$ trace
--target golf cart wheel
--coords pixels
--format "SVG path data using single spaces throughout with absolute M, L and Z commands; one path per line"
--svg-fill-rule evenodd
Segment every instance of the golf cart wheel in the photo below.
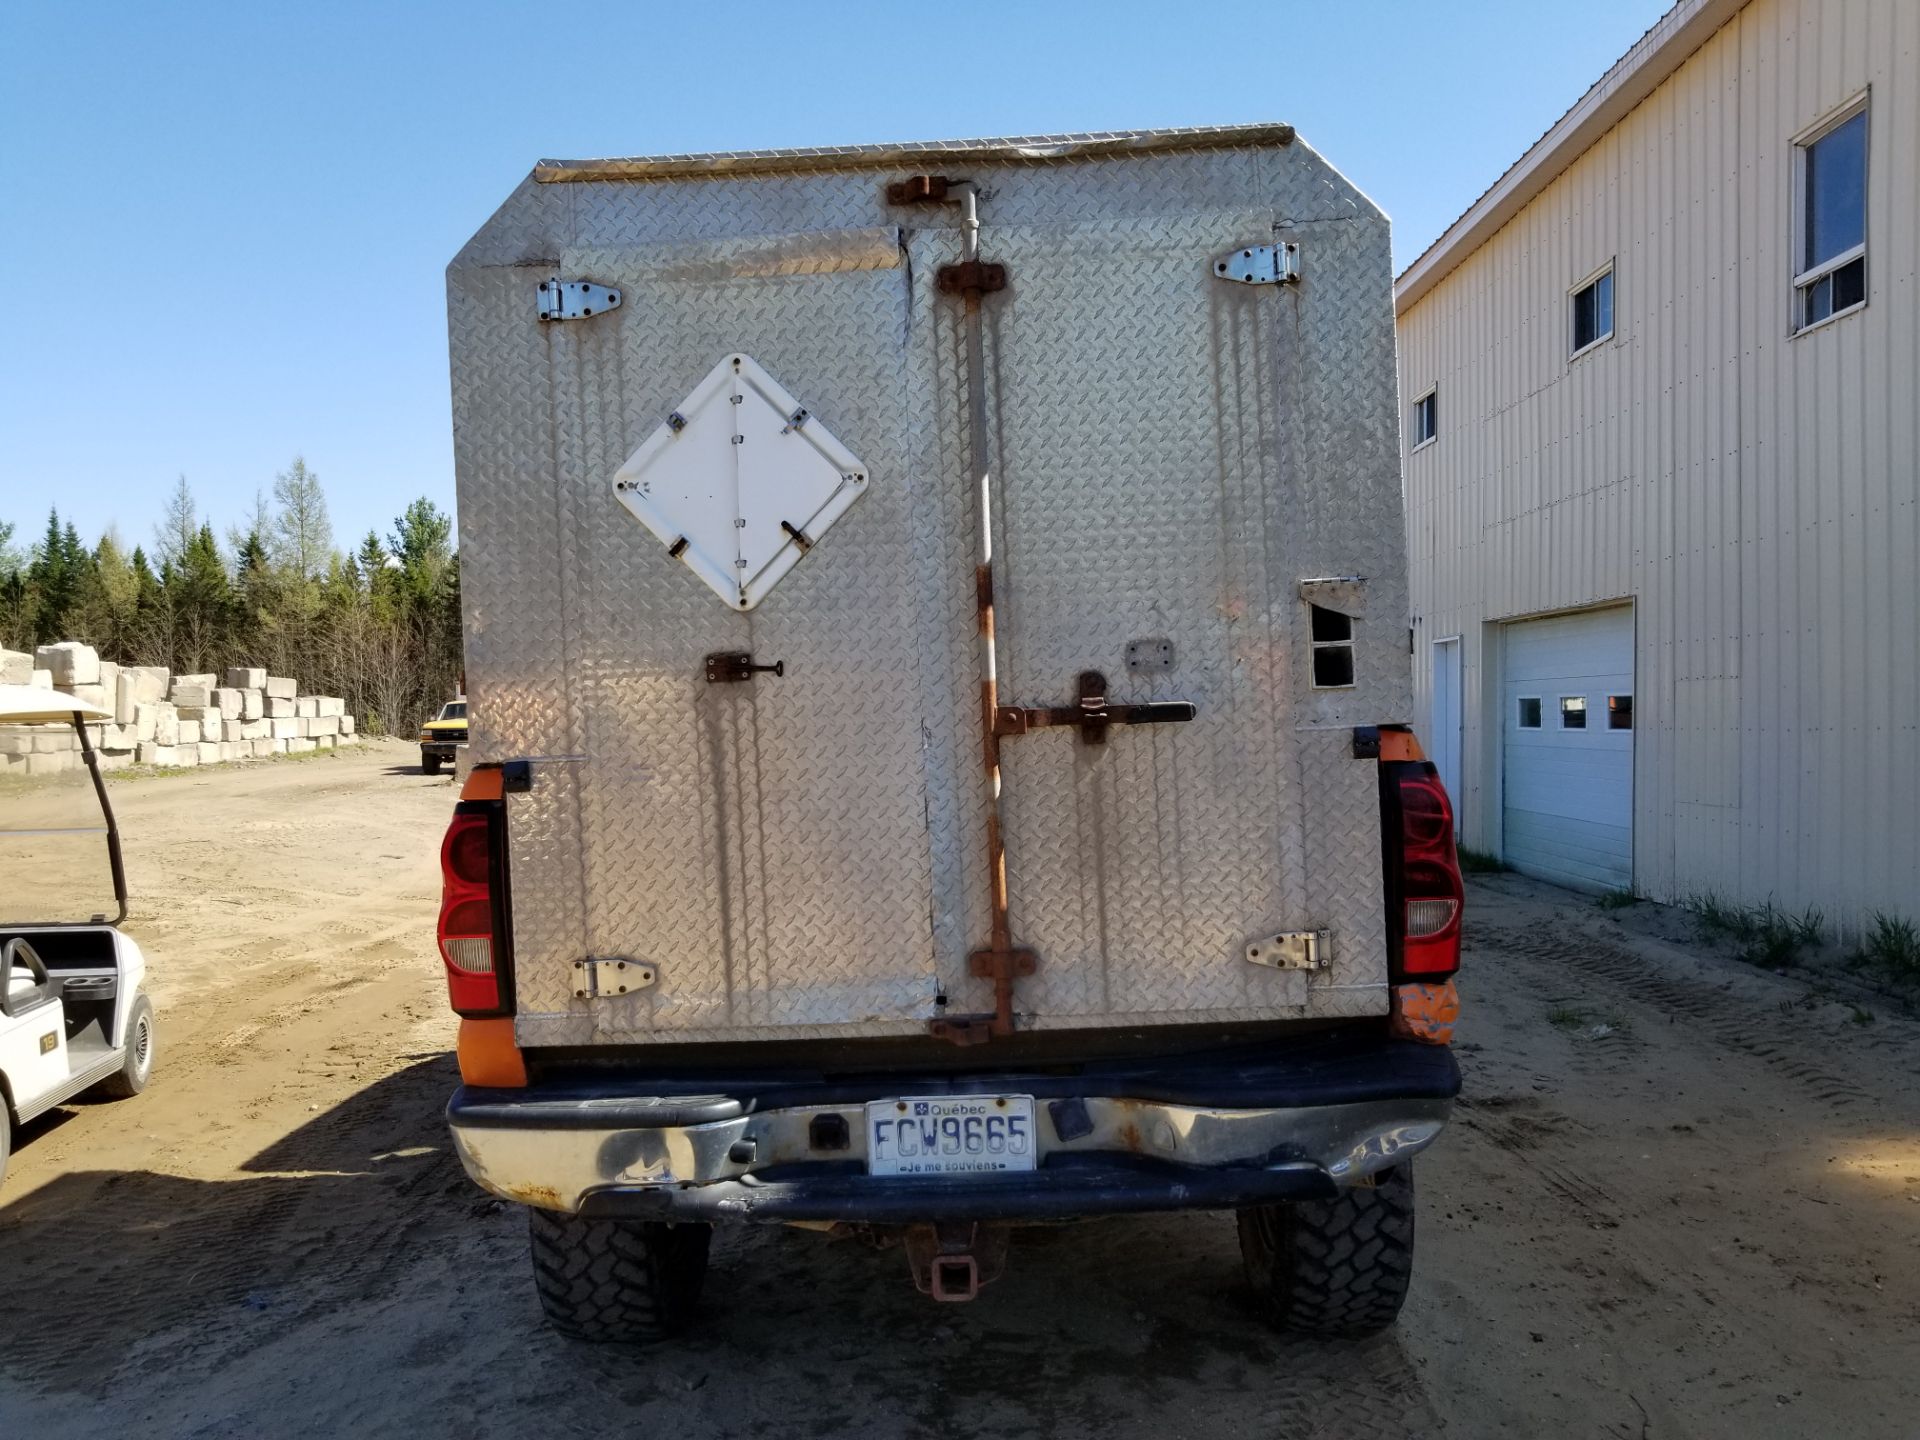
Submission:
M 101 1082 L 97 1088 L 102 1094 L 116 1098 L 129 1098 L 143 1092 L 150 1080 L 154 1059 L 154 1028 L 153 1007 L 148 997 L 143 992 L 136 995 L 127 1025 L 125 1055 L 121 1071 Z
M 1247 1207 L 1238 1212 L 1239 1237 L 1248 1278 L 1265 1301 L 1273 1319 L 1284 1328 L 1327 1337 L 1355 1338 L 1382 1331 L 1394 1322 L 1408 1293 L 1413 1260 L 1415 1203 L 1411 1165 L 1402 1165 L 1375 1177 L 1375 1184 L 1344 1189 L 1332 1199 Z
M 596 1342 L 648 1342 L 667 1339 L 684 1329 L 704 1281 L 712 1229 L 711 1225 L 593 1220 L 533 1207 L 529 1212 L 531 1261 L 539 1298 L 550 1325 L 569 1337 Z

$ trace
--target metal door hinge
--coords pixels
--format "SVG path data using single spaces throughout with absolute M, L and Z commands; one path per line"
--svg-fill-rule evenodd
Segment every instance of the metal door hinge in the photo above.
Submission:
M 1275 244 L 1245 247 L 1216 258 L 1212 269 L 1217 278 L 1241 284 L 1277 284 L 1293 282 L 1299 278 L 1298 263 L 1299 245 L 1291 242 L 1280 242 Z
M 597 314 L 619 308 L 623 299 L 618 289 L 584 281 L 562 281 L 556 276 L 538 284 L 537 317 L 542 321 L 561 321 L 587 319 Z
M 1328 968 L 1331 964 L 1330 932 L 1325 929 L 1277 933 L 1254 940 L 1246 948 L 1246 958 L 1251 963 L 1277 969 L 1314 971 Z
M 658 979 L 657 970 L 652 964 L 626 959 L 587 959 L 573 962 L 574 984 L 573 993 L 576 998 L 593 998 L 621 995 L 652 987 Z

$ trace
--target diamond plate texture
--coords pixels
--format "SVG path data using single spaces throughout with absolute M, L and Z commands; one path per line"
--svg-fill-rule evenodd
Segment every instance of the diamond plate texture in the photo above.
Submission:
M 958 256 L 957 216 L 943 206 L 889 211 L 881 187 L 907 167 L 826 156 L 812 168 L 663 166 L 656 177 L 523 185 L 454 263 L 449 282 L 463 567 L 477 757 L 543 756 L 532 792 L 511 799 L 520 1039 L 527 1045 L 919 1032 L 933 1014 L 989 1009 L 989 987 L 965 971 L 987 928 L 973 581 L 975 543 L 960 302 L 934 292 L 935 268 Z M 982 189 L 983 257 L 1009 266 L 1009 290 L 986 300 L 1003 704 L 1065 704 L 1082 669 L 1101 669 L 1116 700 L 1192 699 L 1192 724 L 1117 729 L 1096 749 L 1069 731 L 1038 731 L 1003 746 L 1013 934 L 1042 957 L 1015 1000 L 1028 1028 L 1383 1013 L 1386 1003 L 1375 767 L 1350 759 L 1349 726 L 1406 720 L 1409 708 L 1387 223 L 1312 151 L 1268 136 L 1255 143 L 968 157 Z M 720 353 L 752 353 L 870 466 L 871 492 L 755 612 L 730 614 L 614 504 L 610 476 Z M 1328 574 L 1368 577 L 1354 689 L 1312 692 L 1300 580 Z M 530 299 L 538 261 L 624 290 L 623 309 L 574 326 L 538 326 Z M 1281 237 L 1301 243 L 1300 283 L 1238 288 L 1210 279 L 1214 254 Z M 1311 926 L 1333 930 L 1332 968 L 1309 975 L 1246 964 L 1249 936 Z M 585 953 L 656 962 L 660 984 L 618 1000 L 574 1001 L 570 964 Z M 707 687 L 701 660 L 712 650 L 747 650 L 787 675 Z M 1170 673 L 1129 674 L 1125 644 L 1144 635 L 1174 640 Z

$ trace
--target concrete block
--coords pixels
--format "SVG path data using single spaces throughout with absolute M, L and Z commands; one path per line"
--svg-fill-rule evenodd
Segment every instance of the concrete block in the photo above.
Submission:
M 251 750 L 249 742 L 235 740 L 230 742 L 223 740 L 220 745 L 222 762 L 230 762 L 250 758 Z
M 227 687 L 243 690 L 249 689 L 260 690 L 264 689 L 267 679 L 267 670 L 263 667 L 230 667 L 225 671 L 224 682 Z
M 273 718 L 268 722 L 271 728 L 271 737 L 276 740 L 283 740 L 301 737 L 301 721 L 295 717 Z
M 28 683 L 34 667 L 34 658 L 29 653 L 0 648 L 0 684 L 24 685 Z
M 218 683 L 219 678 L 215 673 L 184 673 L 173 676 L 173 683 L 195 685 L 210 689 L 214 688 Z
M 131 673 L 136 676 L 140 692 L 138 697 L 141 701 L 154 700 L 164 700 L 171 681 L 171 671 L 165 666 L 128 666 L 122 665 L 121 674 Z
M 100 675 L 99 682 L 109 697 L 114 696 L 120 665 L 115 662 L 103 660 L 99 663 Z M 107 703 L 112 704 L 111 697 Z
M 18 755 L 0 754 L 0 777 L 11 775 L 25 776 L 27 760 L 26 755 Z
M 297 737 L 286 740 L 287 753 L 292 754 L 310 753 L 316 749 L 316 743 L 310 739 Z
M 64 689 L 76 684 L 96 685 L 100 683 L 100 662 L 98 654 L 92 647 L 77 642 L 69 641 L 38 647 L 35 652 L 35 665 L 50 671 L 56 687 Z
M 337 745 L 342 746 L 357 744 L 360 738 L 357 735 L 349 733 L 344 733 L 336 737 Z
M 198 764 L 198 745 L 182 745 L 175 747 L 175 765 L 181 767 L 193 766 Z
M 307 734 L 312 737 L 336 735 L 339 731 L 340 716 L 315 716 L 308 723 Z
M 74 752 L 55 752 L 51 753 L 35 753 L 25 757 L 25 773 L 30 776 L 55 775 L 66 772 L 78 762 Z
M 100 771 L 116 770 L 132 765 L 134 761 L 134 754 L 130 749 L 119 751 L 102 751 L 97 758 Z
M 150 765 L 169 766 L 178 763 L 175 747 L 168 745 L 161 745 L 150 742 L 143 742 L 136 748 L 136 758 L 138 763 Z
M 33 732 L 32 753 L 44 754 L 73 752 L 78 749 L 78 742 L 70 727 L 37 727 Z
M 332 696 L 319 696 L 316 715 L 339 717 L 345 713 L 345 703 L 343 698 Z
M 319 697 L 310 695 L 296 696 L 295 705 L 295 715 L 304 718 L 312 718 L 318 714 Z
M 266 758 L 278 752 L 279 743 L 270 738 L 258 738 L 247 742 L 253 758 Z
M 46 689 L 50 690 L 54 688 L 51 671 L 43 668 L 36 668 L 30 672 L 28 683 L 32 688 Z
M 19 756 L 34 752 L 34 741 L 32 731 L 23 727 L 7 727 L 0 730 L 0 756 Z
M 222 759 L 222 745 L 218 741 L 210 742 L 202 741 L 197 747 L 199 762 L 203 764 L 212 764 L 219 763 Z
M 357 726 L 356 717 L 350 713 L 342 713 L 339 718 L 340 722 L 339 733 L 344 736 L 349 736 L 356 733 Z
M 139 739 L 136 725 L 111 724 L 101 727 L 102 733 L 98 748 L 107 751 L 130 751 L 135 747 Z
M 55 687 L 84 703 L 93 705 L 105 710 L 112 711 L 114 704 L 113 694 L 100 684 L 75 684 L 67 687 Z
M 335 745 L 337 737 L 331 733 L 315 736 L 313 742 L 320 751 L 327 751 L 333 749 Z
M 263 718 L 241 721 L 238 739 L 245 741 L 252 741 L 271 738 L 272 732 L 271 728 L 272 722 Z
M 241 689 L 232 687 L 220 687 L 215 690 L 213 701 L 224 718 L 240 718 L 243 702 Z
M 242 690 L 242 706 L 240 718 L 246 721 L 253 721 L 262 718 L 264 711 L 264 695 L 259 687 Z
M 183 748 L 197 746 L 201 738 L 201 723 L 196 719 L 188 719 L 183 716 L 177 720 L 176 743 Z
M 136 677 L 130 673 L 123 673 L 116 676 L 113 706 L 116 724 L 134 724 L 137 717 L 138 698 Z
M 263 701 L 265 717 L 272 719 L 289 718 L 295 716 L 295 703 L 293 697 L 282 697 L 268 696 Z
M 293 678 L 268 676 L 264 688 L 267 698 L 292 699 L 298 694 L 298 681 Z
M 187 710 L 207 707 L 211 703 L 212 687 L 176 678 L 171 685 L 168 699 L 177 706 Z

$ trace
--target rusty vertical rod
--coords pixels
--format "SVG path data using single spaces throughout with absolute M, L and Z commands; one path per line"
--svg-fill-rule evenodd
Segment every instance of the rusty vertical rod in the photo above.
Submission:
M 969 289 L 965 296 L 965 331 L 969 394 L 969 438 L 978 509 L 976 588 L 990 918 L 990 948 L 995 999 L 992 1033 L 1001 1036 L 1012 1034 L 1012 948 L 1003 833 L 999 738 L 996 723 L 998 704 L 993 569 L 993 481 L 988 432 L 982 308 L 980 292 Z M 979 257 L 978 193 L 972 183 L 957 186 L 962 206 L 963 259 L 974 263 Z

